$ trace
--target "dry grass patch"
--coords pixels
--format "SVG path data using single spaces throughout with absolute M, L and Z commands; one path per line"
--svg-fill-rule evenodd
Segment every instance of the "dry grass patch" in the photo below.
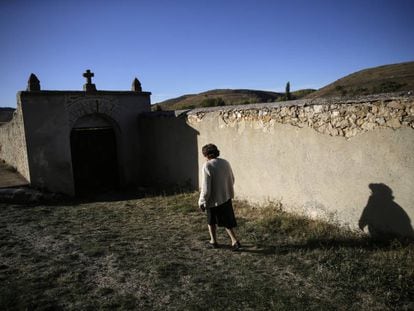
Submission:
M 228 238 L 223 229 L 219 231 L 220 249 L 207 249 L 204 244 L 208 239 L 204 216 L 197 209 L 197 193 L 171 195 L 113 202 L 75 203 L 58 206 L 29 206 L 0 204 L 0 304 L 3 309 L 46 309 L 83 310 L 106 309 L 195 310 L 210 309 L 249 310 L 396 309 L 413 308 L 414 268 L 414 246 L 396 241 L 379 243 L 329 224 L 286 214 L 277 204 L 259 210 L 239 201 L 234 204 L 239 223 L 238 233 L 245 248 L 240 252 L 231 252 Z

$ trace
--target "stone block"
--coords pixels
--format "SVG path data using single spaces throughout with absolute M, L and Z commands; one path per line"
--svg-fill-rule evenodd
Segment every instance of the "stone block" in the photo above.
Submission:
M 323 105 L 317 105 L 313 106 L 313 109 L 314 113 L 321 113 L 324 109 L 323 110 Z
M 368 131 L 373 130 L 376 126 L 376 124 L 371 122 L 366 122 L 362 124 L 361 128 Z
M 399 119 L 395 118 L 388 120 L 386 124 L 389 127 L 396 129 L 401 127 L 401 123 Z
M 401 104 L 402 103 L 395 101 L 393 101 L 387 104 L 388 109 L 389 108 L 396 109 L 403 109 L 401 110 L 405 109 L 405 106 Z
M 384 117 L 378 117 L 380 118 L 376 118 L 376 120 L 375 120 L 377 124 L 381 125 L 381 126 L 385 125 L 386 121 L 385 121 Z
M 371 107 L 371 113 L 376 114 L 378 111 L 378 107 L 374 105 L 372 106 Z

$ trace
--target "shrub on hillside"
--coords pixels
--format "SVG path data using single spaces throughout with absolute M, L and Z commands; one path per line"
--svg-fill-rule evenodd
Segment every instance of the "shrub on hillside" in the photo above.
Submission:
M 373 92 L 376 93 L 386 93 L 398 91 L 399 89 L 405 85 L 397 82 L 392 81 L 388 81 L 386 82 L 382 82 L 379 86 L 375 86 L 373 89 Z
M 346 96 L 347 94 L 347 90 L 345 89 L 344 88 L 342 85 L 337 85 L 335 88 L 335 90 L 341 94 L 341 96 Z
M 186 105 L 182 106 L 181 110 L 182 109 L 194 109 L 197 107 L 195 105 L 191 104 L 190 105 Z
M 225 101 L 222 98 L 218 97 L 220 98 L 212 98 L 204 99 L 200 104 L 201 107 L 209 107 L 224 106 L 226 105 Z

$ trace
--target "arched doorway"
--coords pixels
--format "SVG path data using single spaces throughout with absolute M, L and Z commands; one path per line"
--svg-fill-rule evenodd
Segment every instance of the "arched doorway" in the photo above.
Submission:
M 72 162 L 75 190 L 76 196 L 85 196 L 91 194 L 102 193 L 119 188 L 119 176 L 117 147 L 115 131 L 110 121 L 101 115 L 89 115 L 79 119 L 75 124 L 70 134 Z

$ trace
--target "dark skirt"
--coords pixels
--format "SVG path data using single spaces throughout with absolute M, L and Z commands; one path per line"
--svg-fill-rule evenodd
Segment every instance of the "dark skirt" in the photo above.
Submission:
M 232 205 L 232 201 L 231 199 L 226 202 L 218 206 L 210 208 L 207 208 L 207 220 L 209 225 L 217 225 L 220 227 L 224 227 L 229 229 L 232 228 L 237 227 L 237 223 L 235 217 Z

